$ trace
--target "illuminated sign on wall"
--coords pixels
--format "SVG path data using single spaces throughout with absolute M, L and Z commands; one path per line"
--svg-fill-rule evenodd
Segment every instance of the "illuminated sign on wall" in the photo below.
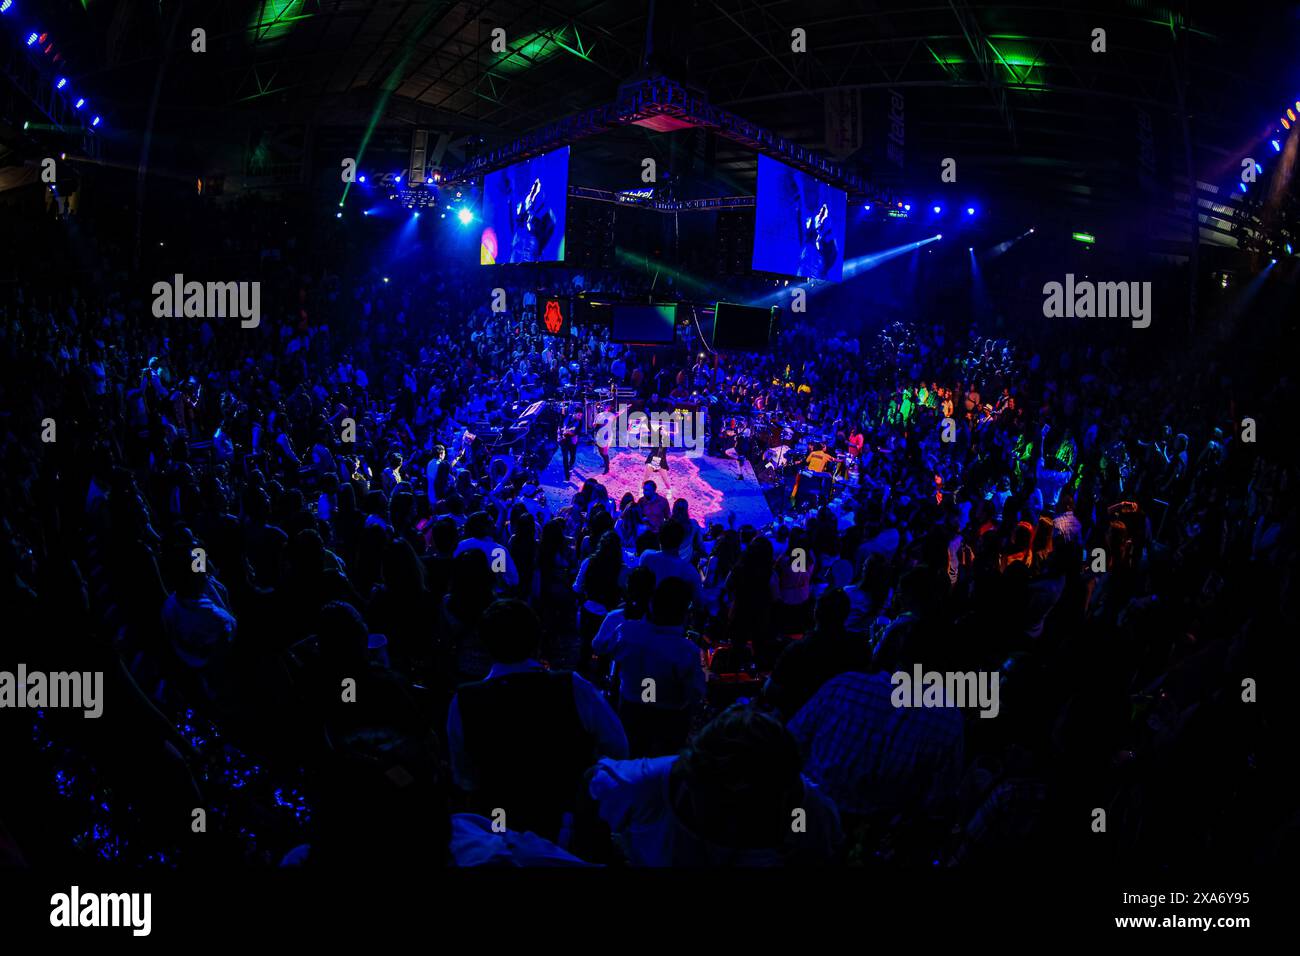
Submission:
M 558 299 L 547 299 L 544 304 L 542 317 L 545 329 L 549 333 L 555 335 L 560 333 L 563 327 L 565 318 L 561 304 Z

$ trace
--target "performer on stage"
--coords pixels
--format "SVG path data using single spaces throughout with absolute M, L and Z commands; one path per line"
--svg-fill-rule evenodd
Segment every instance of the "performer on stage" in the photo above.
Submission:
M 754 443 L 752 429 L 747 423 L 743 428 L 739 430 L 736 437 L 735 452 L 738 466 L 737 477 L 740 481 L 744 479 L 745 464 L 749 463 L 751 472 L 757 481 L 757 475 L 750 459 L 753 453 Z
M 855 426 L 853 427 L 847 440 L 848 449 L 850 454 L 857 458 L 861 456 L 865 442 L 865 437 L 861 429 Z
M 606 406 L 596 415 L 595 422 L 596 427 L 593 436 L 596 449 L 603 462 L 603 474 L 610 474 L 610 447 L 614 439 L 614 430 L 617 424 L 617 419 L 610 407 Z
M 575 464 L 582 422 L 581 409 L 569 411 L 560 428 L 557 437 L 561 451 L 565 481 L 569 480 L 570 474 Z
M 667 430 L 660 426 L 654 435 L 652 442 L 653 446 L 646 460 L 644 477 L 647 481 L 652 477 L 661 477 L 670 497 L 672 492 L 668 460 L 668 448 L 670 440 Z
M 829 464 L 835 460 L 835 456 L 828 452 L 822 442 L 813 443 L 812 449 L 807 456 L 806 463 L 808 469 L 817 473 L 824 472 Z

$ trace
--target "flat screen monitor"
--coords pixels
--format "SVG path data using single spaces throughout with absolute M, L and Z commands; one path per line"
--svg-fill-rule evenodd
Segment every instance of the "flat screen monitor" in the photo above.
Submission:
M 615 342 L 646 345 L 667 344 L 674 342 L 676 320 L 676 303 L 652 305 L 639 305 L 621 304 L 613 306 L 611 339 Z
M 715 306 L 712 325 L 711 348 L 722 350 L 764 349 L 770 344 L 774 331 L 775 309 L 747 306 L 719 301 Z

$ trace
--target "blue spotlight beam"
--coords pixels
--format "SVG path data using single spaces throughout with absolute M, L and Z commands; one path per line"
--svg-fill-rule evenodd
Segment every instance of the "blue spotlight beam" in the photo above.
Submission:
M 925 239 L 908 243 L 851 259 L 845 261 L 840 285 L 859 275 L 880 267 L 891 260 L 907 254 L 933 242 L 939 241 L 940 236 L 933 236 Z M 833 287 L 837 283 L 815 282 L 810 280 L 776 290 L 755 300 L 751 300 L 747 304 L 764 308 L 782 304 L 789 293 L 796 288 L 803 288 L 808 295 L 814 295 L 823 290 Z

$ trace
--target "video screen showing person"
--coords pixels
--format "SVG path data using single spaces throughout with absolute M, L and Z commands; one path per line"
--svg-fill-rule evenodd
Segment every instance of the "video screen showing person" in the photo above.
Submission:
M 756 214 L 752 268 L 757 271 L 839 282 L 842 276 L 844 235 L 846 219 L 846 193 L 774 159 L 760 154 L 758 161 Z
M 485 175 L 482 199 L 482 230 L 480 236 L 480 264 L 487 265 L 508 263 L 559 262 L 565 258 L 565 228 L 569 157 L 569 146 L 512 165 Z

